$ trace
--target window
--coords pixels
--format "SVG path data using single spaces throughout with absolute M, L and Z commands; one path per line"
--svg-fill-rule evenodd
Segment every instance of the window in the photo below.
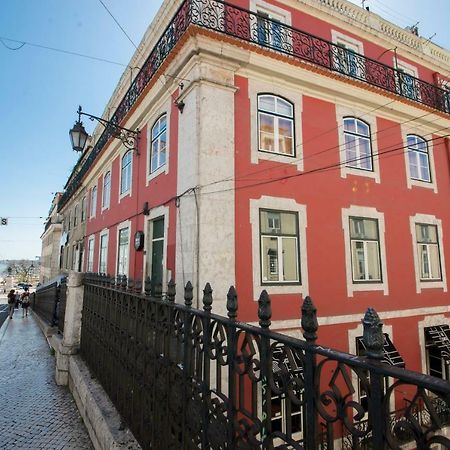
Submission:
M 73 225 L 74 229 L 77 225 L 78 221 L 78 205 L 76 205 L 74 209 Z
M 118 236 L 118 244 L 117 275 L 128 275 L 128 259 L 129 237 L 129 227 L 125 228 L 119 229 Z
M 347 167 L 369 171 L 373 171 L 372 161 L 371 138 L 370 128 L 368 124 L 359 119 L 352 117 L 344 118 L 344 130 L 345 162 Z
M 131 190 L 132 170 L 132 152 L 130 149 L 123 157 L 121 163 L 121 176 L 120 195 L 125 194 Z
M 149 171 L 151 173 L 155 172 L 158 168 L 162 167 L 166 162 L 166 155 L 167 151 L 166 147 L 167 141 L 167 115 L 163 114 L 155 123 L 152 128 L 151 133 L 151 143 L 150 166 Z
M 433 326 L 424 328 L 427 365 L 428 369 L 428 374 L 445 380 L 450 380 L 450 328 L 448 324 Z
M 86 198 L 85 195 L 82 199 L 81 204 L 81 222 L 84 222 L 86 217 Z
M 149 266 L 149 271 L 148 275 L 150 278 L 153 286 L 163 283 L 164 252 L 165 248 L 164 239 L 164 217 L 159 217 L 149 222 L 149 234 L 151 237 L 151 260 Z
M 70 211 L 68 215 L 68 220 L 67 222 L 68 226 L 68 230 L 71 230 L 72 216 L 72 212 Z
M 409 164 L 410 176 L 412 179 L 426 182 L 431 182 L 431 177 L 427 142 L 421 137 L 414 135 L 408 135 L 407 138 L 408 160 Z
M 97 199 L 97 188 L 98 187 L 94 186 L 91 191 L 91 195 L 90 214 L 90 218 L 95 217 L 96 213 Z
M 379 242 L 378 221 L 374 219 L 351 217 L 349 219 L 352 271 L 352 279 L 354 283 L 363 282 L 376 282 L 381 281 L 382 277 L 381 272 Z
M 100 239 L 99 260 L 99 273 L 107 274 L 107 261 L 108 239 L 108 233 L 105 233 L 100 235 Z
M 90 237 L 88 241 L 88 245 L 87 264 L 87 272 L 93 272 L 94 258 L 94 253 L 95 237 Z
M 77 268 L 77 245 L 73 245 L 72 248 L 72 258 L 71 269 L 75 271 Z
M 108 171 L 104 176 L 103 183 L 102 207 L 103 209 L 109 208 L 110 204 L 111 184 L 111 172 Z
M 261 259 L 261 267 L 262 283 L 272 284 L 275 283 L 300 283 L 299 256 L 299 247 L 298 218 L 297 214 L 292 212 L 265 210 L 260 210 Z
M 415 70 L 411 68 L 407 67 L 402 63 L 399 63 L 397 67 L 397 74 L 398 90 L 401 95 L 409 98 L 413 100 L 420 100 L 420 95 L 419 91 L 416 87 L 415 81 L 415 77 L 417 74 Z
M 428 224 L 416 224 L 416 229 L 417 251 L 420 269 L 420 281 L 435 280 L 442 280 L 441 273 L 441 267 L 437 226 Z
M 260 10 L 257 13 L 257 37 L 258 43 L 264 46 L 271 47 L 277 49 L 283 49 L 283 36 L 284 36 L 282 24 L 282 18 L 271 13 Z
M 262 95 L 258 95 L 258 119 L 259 151 L 271 152 L 291 156 L 295 156 L 294 135 L 294 108 L 291 103 L 279 97 L 273 95 L 266 94 Z
M 303 398 L 304 390 L 299 388 L 299 383 L 295 382 L 293 386 L 292 396 L 285 393 L 277 395 L 272 391 L 271 402 L 271 418 L 272 432 L 280 432 L 291 436 L 302 431 L 302 412 Z M 298 379 L 303 381 L 303 368 L 302 361 L 296 351 L 287 348 L 281 344 L 274 346 L 272 351 L 273 383 L 279 390 L 283 390 L 283 386 L 286 386 L 288 380 Z M 295 395 L 296 401 L 291 400 Z M 297 435 L 296 438 L 301 437 Z
M 333 47 L 334 58 L 333 63 L 335 70 L 346 75 L 357 78 L 365 78 L 364 74 L 365 62 L 363 58 L 358 55 L 358 49 L 356 46 L 341 40 Z

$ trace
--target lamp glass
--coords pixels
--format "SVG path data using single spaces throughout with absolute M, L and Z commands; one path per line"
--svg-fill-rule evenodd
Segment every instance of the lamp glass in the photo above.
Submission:
M 87 141 L 88 135 L 81 121 L 77 121 L 74 126 L 69 132 L 70 137 L 73 150 L 79 152 L 83 151 Z

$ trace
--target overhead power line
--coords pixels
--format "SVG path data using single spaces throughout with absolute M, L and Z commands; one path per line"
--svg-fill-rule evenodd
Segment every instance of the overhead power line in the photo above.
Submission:
M 137 51 L 138 49 L 138 48 L 131 38 L 115 17 L 102 0 L 99 0 L 99 1 L 102 5 L 104 8 L 112 18 L 114 21 L 118 26 L 123 33 L 135 48 Z
M 12 50 L 20 50 L 26 45 L 33 47 L 35 47 L 53 51 L 74 56 L 76 56 L 107 63 L 116 65 L 124 67 L 128 67 L 128 65 L 115 61 L 99 57 L 92 56 L 77 52 L 67 50 L 54 47 L 46 46 L 29 42 L 27 41 L 22 41 L 5 37 L 0 36 L 0 41 L 7 49 Z M 16 48 L 11 48 L 7 45 L 6 45 L 4 41 L 14 42 L 22 45 Z

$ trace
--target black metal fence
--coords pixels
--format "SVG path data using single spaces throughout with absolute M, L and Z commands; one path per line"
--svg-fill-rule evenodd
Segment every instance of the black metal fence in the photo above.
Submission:
M 433 84 L 428 83 L 402 71 L 379 62 L 323 39 L 256 13 L 219 0 L 185 0 L 179 8 L 152 50 L 111 118 L 112 123 L 121 124 L 155 74 L 169 56 L 176 45 L 182 38 L 189 26 L 194 25 L 228 35 L 243 41 L 281 53 L 302 61 L 323 67 L 337 73 L 350 77 L 441 111 L 450 114 L 450 93 Z M 101 151 L 113 134 L 114 127 L 107 127 L 99 138 L 87 159 L 79 168 L 60 200 L 60 208 L 66 203 L 79 186 L 83 178 Z
M 227 318 L 211 314 L 213 300 L 211 287 L 207 284 L 203 292 L 203 310 L 192 309 L 193 289 L 189 282 L 184 289 L 184 304 L 175 303 L 175 284 L 171 282 L 163 296 L 160 287 L 152 292 L 148 281 L 142 294 L 142 286 L 105 276 L 88 275 L 85 280 L 81 338 L 81 353 L 144 449 L 329 449 L 340 448 L 365 449 L 399 449 L 405 443 L 416 449 L 450 448 L 450 440 L 440 434 L 447 420 L 450 404 L 450 382 L 381 363 L 383 342 L 382 325 L 375 311 L 369 309 L 364 318 L 364 341 L 368 357 L 359 357 L 316 345 L 317 317 L 311 298 L 306 298 L 302 308 L 301 324 L 305 341 L 271 331 L 271 308 L 269 295 L 263 290 L 258 303 L 259 328 L 237 321 L 238 301 L 235 289 L 231 287 L 227 296 Z M 357 394 L 362 388 L 365 398 L 364 403 Z
M 34 312 L 38 314 L 43 320 L 51 326 L 57 326 L 60 332 L 63 333 L 64 329 L 64 322 L 66 303 L 66 293 L 67 287 L 65 281 L 59 283 L 57 282 L 51 284 L 43 287 L 36 290 L 32 297 L 31 306 Z

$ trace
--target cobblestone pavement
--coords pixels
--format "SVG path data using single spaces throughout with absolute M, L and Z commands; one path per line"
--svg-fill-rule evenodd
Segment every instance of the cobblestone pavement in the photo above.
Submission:
M 57 386 L 54 380 L 55 360 L 51 354 L 45 338 L 32 317 L 22 319 L 22 310 L 15 310 L 13 320 L 7 319 L 0 331 L 0 449 L 13 450 L 19 449 L 36 450 L 40 449 L 51 450 L 62 449 L 78 450 L 93 449 L 88 435 L 73 399 L 67 388 Z

